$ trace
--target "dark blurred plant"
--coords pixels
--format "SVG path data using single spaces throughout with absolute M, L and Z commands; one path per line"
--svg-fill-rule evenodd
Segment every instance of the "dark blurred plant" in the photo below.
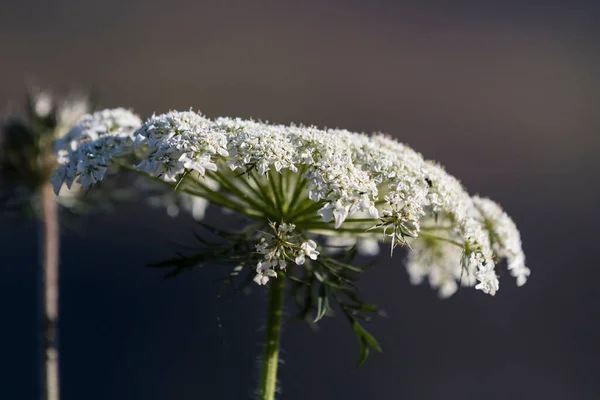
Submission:
M 73 95 L 59 99 L 44 91 L 28 90 L 25 105 L 25 114 L 21 116 L 10 116 L 2 120 L 0 142 L 0 205 L 4 211 L 15 217 L 35 216 L 41 220 L 41 262 L 43 281 L 42 289 L 43 319 L 41 326 L 43 338 L 43 398 L 47 400 L 58 400 L 59 394 L 57 331 L 58 313 L 59 225 L 59 206 L 49 179 L 56 164 L 53 146 L 55 139 L 62 136 L 89 108 L 89 102 L 86 96 Z
M 70 127 L 84 114 L 90 109 L 88 98 L 81 95 L 69 95 L 61 99 L 53 97 L 50 93 L 31 89 L 27 91 L 24 115 L 11 115 L 2 119 L 2 126 L 0 138 L 0 203 L 3 207 L 3 211 L 20 216 L 24 214 L 40 216 L 41 203 L 39 198 L 52 173 L 52 169 L 56 166 L 56 158 L 53 151 L 53 145 L 56 138 L 63 136 Z

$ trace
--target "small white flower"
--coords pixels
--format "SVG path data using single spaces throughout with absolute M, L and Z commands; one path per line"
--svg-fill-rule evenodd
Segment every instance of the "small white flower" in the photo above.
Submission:
M 267 284 L 271 277 L 272 278 L 276 278 L 277 274 L 274 270 L 270 269 L 265 269 L 258 266 L 256 272 L 256 274 L 253 280 L 259 285 L 263 285 Z
M 38 117 L 43 118 L 47 117 L 52 111 L 53 107 L 53 99 L 50 93 L 46 92 L 40 92 L 33 98 L 34 104 L 34 112 Z
M 316 260 L 318 256 L 320 253 L 316 250 L 317 246 L 316 242 L 312 240 L 308 240 L 307 242 L 302 243 L 301 248 L 305 255 L 306 254 L 311 260 Z
M 300 251 L 296 254 L 295 263 L 298 265 L 303 265 L 305 262 L 306 256 L 315 261 L 320 253 L 316 251 L 317 245 L 313 240 L 309 240 L 309 241 L 302 243 L 300 247 Z
M 112 164 L 113 157 L 117 157 L 130 152 L 133 144 L 134 132 L 141 124 L 141 120 L 130 111 L 120 108 L 109 110 L 105 110 L 82 116 L 77 124 L 70 129 L 65 135 L 55 141 L 54 148 L 58 155 L 57 160 L 60 164 L 54 171 L 52 181 L 55 192 L 58 196 L 63 183 L 69 187 L 75 179 L 85 188 L 103 179 L 106 171 Z
M 479 282 L 474 288 L 481 290 L 485 293 L 493 296 L 499 288 L 499 282 L 496 275 L 494 270 L 493 265 L 487 265 L 480 267 L 476 274 L 476 277 Z

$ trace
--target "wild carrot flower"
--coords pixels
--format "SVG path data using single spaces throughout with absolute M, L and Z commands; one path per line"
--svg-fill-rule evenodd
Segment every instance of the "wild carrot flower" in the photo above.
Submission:
M 361 269 L 352 265 L 354 250 L 361 247 L 363 253 L 377 254 L 380 244 L 388 242 L 392 252 L 397 245 L 409 246 L 407 268 L 412 283 L 417 284 L 427 279 L 443 298 L 450 296 L 461 286 L 473 286 L 484 293 L 495 295 L 499 287 L 495 263 L 505 259 L 518 285 L 524 284 L 530 272 L 525 265 L 519 232 L 511 219 L 491 200 L 470 196 L 459 181 L 434 162 L 425 160 L 419 153 L 383 134 L 369 135 L 342 130 L 321 130 L 314 126 L 280 125 L 236 118 L 211 119 L 192 111 L 173 111 L 151 117 L 143 123 L 135 114 L 123 109 L 103 110 L 83 117 L 57 145 L 60 163 L 52 179 L 56 191 L 77 181 L 84 188 L 103 180 L 112 167 L 124 167 L 185 196 L 201 199 L 194 212 L 200 219 L 209 203 L 237 213 L 254 222 L 242 239 L 254 243 L 250 250 L 240 245 L 239 236 L 227 235 L 234 245 L 214 251 L 217 258 L 236 260 L 236 275 L 242 267 L 249 267 L 254 283 L 271 286 L 270 313 L 280 312 L 283 280 L 289 278 L 296 294 L 303 290 L 302 316 L 314 311 L 316 322 L 327 313 L 330 298 L 336 301 L 349 319 L 363 349 L 362 361 L 369 346 L 378 350 L 378 343 L 358 323 L 355 317 L 358 312 L 373 310 L 372 306 L 359 301 L 352 279 Z M 261 398 L 272 398 L 274 365 L 270 364 L 277 350 L 267 345 L 264 382 L 261 386 Z M 196 258 L 171 260 L 177 268 L 207 261 L 206 253 Z M 268 319 L 268 326 L 279 325 L 279 315 Z M 279 337 L 278 328 L 273 332 L 268 328 L 269 340 Z M 236 258 L 230 254 L 234 249 L 248 252 Z M 172 206 L 169 213 L 174 214 L 180 209 Z
M 314 244 L 317 234 L 333 237 L 344 235 L 358 239 L 390 241 L 392 249 L 398 244 L 408 244 L 415 248 L 407 265 L 414 283 L 418 272 L 429 276 L 432 286 L 446 288 L 441 291 L 448 296 L 456 285 L 476 283 L 476 288 L 493 295 L 499 286 L 494 267 L 497 259 L 508 259 L 509 269 L 522 286 L 530 272 L 525 266 L 519 233 L 511 219 L 493 201 L 470 196 L 458 181 L 437 164 L 423 159 L 420 154 L 381 133 L 369 136 L 344 130 L 321 130 L 313 126 L 274 125 L 252 120 L 225 118 L 209 119 L 193 111 L 173 112 L 153 116 L 143 123 L 136 115 L 125 109 L 113 109 L 86 115 L 56 144 L 61 163 L 52 179 L 56 192 L 65 184 L 69 186 L 76 181 L 85 188 L 103 179 L 107 170 L 116 163 L 170 185 L 177 191 L 206 200 L 199 208 L 211 202 L 255 219 L 293 225 Z M 436 258 L 442 262 L 445 273 L 435 266 Z M 442 282 L 442 275 L 453 281 Z M 196 215 L 203 214 L 197 207 Z

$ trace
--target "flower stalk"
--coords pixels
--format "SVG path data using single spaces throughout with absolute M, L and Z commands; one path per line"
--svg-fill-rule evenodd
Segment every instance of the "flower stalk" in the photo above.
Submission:
M 280 339 L 281 333 L 283 300 L 285 284 L 285 276 L 280 276 L 279 279 L 275 279 L 271 280 L 267 310 L 267 320 L 265 334 L 265 344 L 263 356 L 261 362 L 261 368 L 258 395 L 258 400 L 273 400 L 276 392 L 277 374 L 279 359 Z
M 41 280 L 39 300 L 41 309 L 38 334 L 41 342 L 40 373 L 40 399 L 45 400 L 59 400 L 59 370 L 57 336 L 59 284 L 59 215 L 60 207 L 70 207 L 80 209 L 84 202 L 80 202 L 76 197 L 77 190 L 66 190 L 59 196 L 55 196 L 49 180 L 53 170 L 59 163 L 53 149 L 54 141 L 61 138 L 89 109 L 89 101 L 84 97 L 73 93 L 66 96 L 53 96 L 50 92 L 27 88 L 25 115 L 14 115 L 0 121 L 0 207 L 22 218 L 34 216 L 40 218 L 39 233 L 39 272 Z
M 43 301 L 43 387 L 43 400 L 59 400 L 59 356 L 57 334 L 59 285 L 58 281 L 59 269 L 59 228 L 58 207 L 51 184 L 47 183 L 41 187 L 41 205 L 43 226 L 41 242 L 42 247 Z

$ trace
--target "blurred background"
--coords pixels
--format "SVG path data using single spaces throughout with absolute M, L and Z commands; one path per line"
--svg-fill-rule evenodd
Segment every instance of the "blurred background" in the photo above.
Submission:
M 386 251 L 360 282 L 366 298 L 388 311 L 389 318 L 377 318 L 368 325 L 383 346 L 384 354 L 374 354 L 357 370 L 358 345 L 344 318 L 325 319 L 315 333 L 305 323 L 289 321 L 283 335 L 282 399 L 598 399 L 600 344 L 599 248 L 600 90 L 600 6 L 598 2 L 372 1 L 141 1 L 25 0 L 0 4 L 0 110 L 4 115 L 21 110 L 26 78 L 44 88 L 92 90 L 102 107 L 129 106 L 145 117 L 172 109 L 198 109 L 209 116 L 255 117 L 279 123 L 297 122 L 362 131 L 384 131 L 443 164 L 472 191 L 499 201 L 520 227 L 532 278 L 520 289 L 509 276 L 502 276 L 500 292 L 493 298 L 472 290 L 462 290 L 448 300 L 441 300 L 425 285 L 411 287 L 399 252 L 390 260 Z M 143 204 L 125 204 L 110 214 L 81 217 L 78 231 L 63 230 L 61 256 L 60 338 L 62 399 L 250 399 L 256 384 L 265 302 L 264 288 L 255 288 L 249 295 L 221 293 L 217 281 L 227 270 L 197 270 L 167 281 L 145 264 L 172 256 L 176 248 L 170 242 L 192 242 L 193 221 L 184 215 L 174 219 Z M 38 399 L 39 373 L 37 222 L 14 223 L 0 218 L 1 271 L 0 399 Z

